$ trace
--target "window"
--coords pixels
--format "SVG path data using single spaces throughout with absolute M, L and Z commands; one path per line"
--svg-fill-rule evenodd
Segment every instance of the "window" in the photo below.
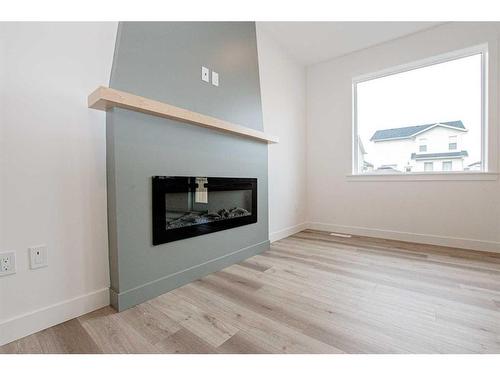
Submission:
M 442 170 L 445 171 L 452 171 L 453 164 L 452 161 L 444 161 L 442 164 Z
M 485 138 L 484 123 L 486 108 L 486 68 L 487 50 L 485 45 L 436 57 L 379 73 L 359 77 L 353 80 L 353 123 L 354 131 L 353 174 L 388 174 L 388 165 L 396 173 L 410 174 L 421 172 L 437 172 L 446 171 L 455 165 L 458 171 L 470 170 L 469 165 L 478 165 L 478 171 L 484 171 L 485 160 L 483 146 L 487 143 Z M 367 163 L 372 166 L 369 172 L 359 166 Z M 443 162 L 443 158 L 452 159 L 453 163 Z M 434 161 L 438 163 L 433 169 Z
M 456 150 L 457 148 L 457 136 L 450 136 L 449 139 L 448 148 L 451 152 L 451 150 Z

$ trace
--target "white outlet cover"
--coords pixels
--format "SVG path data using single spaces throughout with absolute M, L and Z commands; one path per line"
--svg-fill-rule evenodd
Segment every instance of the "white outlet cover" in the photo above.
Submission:
M 15 252 L 2 252 L 4 253 L 0 253 L 0 276 L 4 276 L 9 275 L 16 273 L 16 265 Z
M 36 269 L 49 266 L 48 265 L 48 250 L 46 245 L 41 245 L 37 246 L 34 246 L 29 248 L 30 265 L 30 269 Z
M 219 86 L 219 74 L 216 72 L 212 71 L 212 85 L 217 86 Z
M 208 68 L 203 66 L 201 68 L 201 79 L 206 82 L 208 82 L 210 81 L 209 76 L 210 76 L 210 72 Z

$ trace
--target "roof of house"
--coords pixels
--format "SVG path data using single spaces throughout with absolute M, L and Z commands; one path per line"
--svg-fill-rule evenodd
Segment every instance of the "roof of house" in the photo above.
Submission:
M 433 159 L 452 158 L 456 158 L 467 157 L 469 152 L 465 151 L 456 151 L 458 152 L 454 152 L 432 153 L 421 153 L 423 154 L 412 153 L 411 158 L 415 160 L 426 160 Z
M 395 139 L 403 139 L 412 137 L 418 134 L 431 129 L 436 126 L 443 126 L 458 129 L 456 130 L 467 131 L 461 120 L 457 120 L 459 121 L 454 121 L 413 126 L 397 128 L 389 129 L 377 130 L 371 138 L 370 141 L 381 141 Z
M 481 165 L 482 162 L 481 161 L 477 161 L 468 165 L 469 167 L 479 165 Z
M 378 168 L 377 169 L 375 172 L 380 173 L 385 173 L 389 174 L 396 173 L 402 173 L 399 170 L 391 166 L 383 165 Z

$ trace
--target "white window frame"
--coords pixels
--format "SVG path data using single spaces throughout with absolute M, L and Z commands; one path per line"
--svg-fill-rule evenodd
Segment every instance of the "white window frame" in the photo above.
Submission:
M 449 151 L 453 151 L 458 149 L 458 136 L 454 135 L 456 136 L 449 136 L 448 139 L 448 149 Z M 453 148 L 451 148 L 452 143 L 453 144 L 456 146 Z
M 424 162 L 424 171 L 429 172 L 433 172 L 434 170 L 434 162 L 430 161 L 431 162 Z M 430 170 L 427 170 L 427 166 L 430 165 Z
M 442 170 L 445 171 L 446 171 L 444 165 L 445 167 L 445 163 L 446 165 L 450 165 L 450 169 L 449 171 L 453 170 L 453 161 L 447 160 L 446 161 L 442 161 Z
M 427 143 L 427 138 L 419 138 L 418 141 L 418 148 L 417 152 L 419 153 L 424 152 L 424 153 L 429 151 L 427 149 L 428 141 Z M 423 147 L 425 148 L 425 151 L 421 151 L 422 146 Z
M 491 175 L 486 179 L 496 179 L 497 173 L 490 172 L 488 166 L 488 86 L 488 43 L 482 44 L 438 55 L 410 63 L 355 77 L 352 80 L 352 174 L 348 177 L 355 177 L 378 178 L 383 176 L 375 173 L 364 173 L 358 170 L 358 144 L 357 113 L 357 85 L 363 82 L 434 65 L 472 56 L 474 55 L 481 54 L 481 157 L 481 170 L 473 172 L 467 171 L 456 171 L 446 172 L 442 171 L 426 172 L 410 172 L 412 173 L 393 175 L 398 178 L 407 178 L 414 179 L 415 176 L 422 175 L 422 180 L 432 180 L 433 178 L 428 176 L 445 175 L 467 175 L 466 179 L 472 175 Z M 385 174 L 382 178 L 391 180 L 390 175 Z

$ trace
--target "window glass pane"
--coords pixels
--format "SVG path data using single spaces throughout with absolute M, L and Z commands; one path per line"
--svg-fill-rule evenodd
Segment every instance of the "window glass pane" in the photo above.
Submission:
M 444 169 L 443 158 L 453 158 L 452 169 L 460 171 L 481 168 L 482 162 L 481 138 L 482 133 L 482 53 L 473 55 L 361 82 L 356 84 L 356 125 L 358 136 L 358 173 L 368 172 L 367 164 L 371 173 L 388 173 L 388 166 L 396 173 L 409 173 L 435 170 L 437 172 Z M 436 168 L 432 167 L 435 160 Z
M 443 171 L 452 171 L 452 161 L 444 161 L 442 165 L 443 167 Z

